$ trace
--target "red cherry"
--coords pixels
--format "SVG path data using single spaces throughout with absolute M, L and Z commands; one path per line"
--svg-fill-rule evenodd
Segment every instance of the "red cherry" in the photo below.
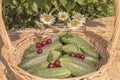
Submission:
M 75 57 L 75 52 L 74 54 L 73 52 L 69 54 L 69 56 L 74 57 Z
M 40 47 L 37 51 L 38 54 L 41 54 L 43 51 Z
M 54 68 L 56 66 L 52 63 L 49 63 L 48 66 L 48 68 Z
M 39 42 L 36 43 L 36 48 L 41 48 L 42 46 L 43 45 Z
M 48 43 L 45 41 L 43 41 L 41 42 L 42 46 L 44 46 Z
M 47 44 L 49 44 L 53 41 L 51 39 L 47 39 L 46 43 L 47 41 Z
M 81 54 L 76 54 L 75 57 L 80 58 L 81 56 Z
M 58 60 L 57 59 L 54 63 L 55 66 L 58 67 L 60 66 L 60 61 Z
M 83 54 L 81 54 L 80 59 L 85 59 L 85 55 Z

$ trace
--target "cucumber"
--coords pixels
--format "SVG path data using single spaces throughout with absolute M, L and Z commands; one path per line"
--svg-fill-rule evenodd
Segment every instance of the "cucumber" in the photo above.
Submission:
M 29 47 L 27 47 L 29 48 L 25 50 L 23 57 L 23 59 L 30 58 L 35 57 L 33 56 L 38 56 L 40 54 L 37 54 L 37 49 L 36 49 L 34 44 L 32 45 Z M 56 42 L 52 42 L 52 43 L 47 45 L 41 48 L 46 52 L 49 52 L 49 48 L 53 46 L 53 50 L 55 50 L 60 51 L 62 48 L 62 44 L 58 41 L 54 41 Z M 44 52 L 43 51 L 43 53 L 44 53 Z
M 27 70 L 27 72 L 32 73 L 39 70 L 46 69 L 47 69 L 49 62 L 47 61 L 45 62 L 44 62 L 40 64 L 33 66 L 31 68 Z
M 51 68 L 42 70 L 38 70 L 38 71 L 32 73 L 32 75 L 33 75 L 45 78 L 57 78 L 61 79 L 62 78 L 66 78 L 70 76 L 71 74 L 72 73 L 68 70 L 67 69 L 58 67 L 59 68 Z
M 61 65 L 62 67 L 67 69 L 71 71 L 72 75 L 76 76 L 80 76 L 93 72 L 97 70 L 96 66 L 95 66 L 91 64 L 89 64 L 86 62 L 77 58 L 71 57 L 63 57 L 65 58 L 61 58 L 60 61 L 61 61 Z
M 87 54 L 98 58 L 99 56 L 95 51 L 93 48 L 88 42 L 81 38 L 71 33 L 67 32 L 64 32 L 60 34 L 60 40 L 65 43 L 68 44 L 76 44 L 82 51 L 83 52 Z
M 35 44 L 30 45 L 27 49 L 26 49 L 24 53 L 23 58 L 24 59 L 31 57 L 37 56 L 38 55 L 36 51 L 37 51 L 36 46 L 35 48 Z
M 29 58 L 22 61 L 18 66 L 23 69 L 26 70 L 27 70 L 33 66 L 37 65 L 46 61 L 47 61 L 47 59 L 48 53 L 44 53 L 43 55 L 43 53 L 37 56 L 32 57 L 34 58 Z
M 58 41 L 52 43 L 48 45 L 47 45 L 41 49 L 43 49 L 43 50 L 42 54 L 40 54 L 36 56 L 27 58 L 28 59 L 23 59 L 23 60 L 18 66 L 23 69 L 26 70 L 27 70 L 31 67 L 33 66 L 41 63 L 47 61 L 47 57 L 49 53 L 51 50 L 55 50 L 59 48 L 58 47 L 60 48 L 60 45 L 62 48 L 62 44 Z M 29 55 L 28 53 L 27 55 Z M 35 53 L 35 55 L 36 55 L 36 54 Z
M 91 64 L 95 65 L 99 63 L 99 59 L 95 57 L 85 54 L 84 53 L 85 57 L 84 61 L 90 64 Z M 70 57 L 69 54 L 67 54 L 62 57 Z M 75 56 L 75 58 L 76 58 L 76 57 Z
M 37 53 L 36 50 L 37 50 L 35 44 L 31 44 L 33 45 L 29 45 L 31 46 L 27 48 L 24 53 L 23 58 L 23 59 L 31 57 L 37 56 L 39 55 L 35 53 Z M 49 45 L 50 48 L 51 44 L 55 44 L 53 43 L 55 42 L 59 41 L 59 34 L 54 34 L 56 35 L 52 35 L 43 39 L 43 40 L 47 39 L 51 39 L 52 41 L 52 43 L 50 44 L 48 44 L 48 45 L 44 47 L 43 48 L 43 49 L 48 48 L 46 47 Z M 54 49 L 56 50 L 60 50 L 61 48 L 61 44 Z
M 64 46 L 63 45 L 62 50 L 66 53 L 72 53 L 70 52 L 78 53 L 82 53 L 82 52 L 76 44 L 68 44 Z

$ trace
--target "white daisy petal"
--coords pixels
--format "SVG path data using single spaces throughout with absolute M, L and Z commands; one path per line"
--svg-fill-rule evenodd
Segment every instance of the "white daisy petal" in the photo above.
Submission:
M 71 22 L 67 24 L 67 27 L 74 30 L 81 29 L 79 28 L 83 25 L 82 24 L 75 20 L 71 20 L 73 21 L 69 21 Z
M 73 19 L 81 23 L 85 23 L 86 21 L 86 17 L 85 19 L 84 15 L 82 15 L 79 13 L 75 14 L 77 15 L 72 16 Z
M 46 24 L 50 26 L 51 25 L 55 22 L 55 18 L 50 14 L 49 14 L 44 13 L 40 15 L 40 21 L 44 23 L 45 24 Z
M 69 16 L 68 13 L 64 12 L 59 12 L 58 15 L 59 20 L 60 20 L 64 21 L 68 19 Z

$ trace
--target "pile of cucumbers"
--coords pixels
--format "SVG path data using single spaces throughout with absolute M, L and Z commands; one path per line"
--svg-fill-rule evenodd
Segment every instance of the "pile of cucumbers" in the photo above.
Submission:
M 76 35 L 72 33 L 68 32 L 64 32 L 50 36 L 46 38 L 41 39 L 44 40 L 49 40 L 49 43 L 44 45 L 45 46 L 39 47 L 36 48 L 36 44 L 34 44 L 27 48 L 24 53 L 22 61 L 17 65 L 21 68 L 25 70 L 31 74 L 37 76 L 45 78 L 57 78 L 59 79 L 64 78 L 68 78 L 73 77 L 80 76 L 96 71 L 97 69 L 96 65 L 99 63 L 99 55 L 88 42 Z M 38 49 L 40 48 L 41 50 L 41 52 L 38 52 Z

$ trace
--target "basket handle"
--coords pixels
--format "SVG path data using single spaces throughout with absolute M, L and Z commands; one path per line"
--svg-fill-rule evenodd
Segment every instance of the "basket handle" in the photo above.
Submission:
M 5 25 L 3 21 L 2 14 L 2 0 L 0 0 L 0 34 L 3 42 L 6 47 L 9 48 L 12 46 L 10 39 L 7 32 L 5 28 Z
M 120 30 L 120 0 L 114 0 L 115 8 L 115 14 L 116 12 L 115 17 L 114 29 L 112 37 L 110 41 L 110 46 L 111 44 L 112 48 L 115 48 L 115 46 L 117 42 Z M 0 28 L 1 26 L 0 30 L 0 34 L 3 41 L 6 46 L 8 46 L 9 49 L 12 45 L 9 37 L 7 32 L 5 28 L 5 25 L 2 18 L 2 0 L 0 0 Z
M 109 46 L 112 46 L 110 47 L 114 49 L 117 43 L 118 38 L 120 33 L 120 0 L 114 0 L 115 12 L 115 17 L 114 28 L 112 38 L 111 38 Z

